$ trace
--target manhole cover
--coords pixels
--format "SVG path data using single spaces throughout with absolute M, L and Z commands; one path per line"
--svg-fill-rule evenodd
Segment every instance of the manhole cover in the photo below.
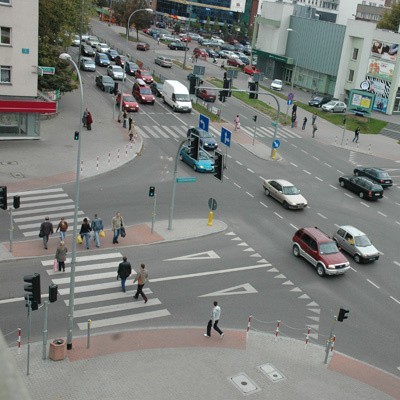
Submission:
M 282 380 L 286 380 L 286 377 L 276 368 L 271 364 L 265 364 L 257 367 L 262 372 L 274 383 Z
M 254 381 L 253 381 L 244 373 L 240 373 L 238 374 L 233 376 L 229 378 L 228 378 L 235 386 L 237 388 L 241 391 L 243 395 L 249 395 L 260 391 L 261 389 L 257 387 L 257 386 Z
M 11 176 L 15 178 L 24 178 L 24 175 L 21 173 L 17 172 L 15 173 L 11 173 Z

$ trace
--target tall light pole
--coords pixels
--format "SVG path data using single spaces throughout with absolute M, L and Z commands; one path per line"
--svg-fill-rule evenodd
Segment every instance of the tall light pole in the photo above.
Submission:
M 183 65 L 183 69 L 187 68 L 186 67 L 187 54 L 188 44 L 189 33 L 191 20 L 192 7 L 193 6 L 189 5 L 187 7 L 187 12 L 189 15 L 187 28 L 185 23 L 185 28 L 187 29 L 186 33 L 186 37 L 185 48 Z
M 127 23 L 126 35 L 125 50 L 125 63 L 126 63 L 128 48 L 129 37 L 130 23 L 132 16 L 141 11 L 145 11 L 151 13 L 153 12 L 153 9 L 149 8 L 144 8 L 142 9 L 138 9 L 134 11 L 129 15 Z M 119 112 L 119 119 L 121 119 L 122 113 L 123 96 L 126 77 L 126 67 L 124 63 L 123 80 L 122 79 L 121 93 L 120 103 Z
M 293 94 L 294 79 L 297 71 L 297 58 L 295 58 L 293 72 L 292 70 L 291 85 L 291 91 Z M 288 28 L 287 30 L 288 32 L 297 33 L 292 28 Z
M 78 67 L 70 55 L 66 53 L 62 53 L 58 58 L 68 61 L 72 64 L 76 71 L 79 79 L 80 95 L 79 131 L 76 168 L 75 192 L 74 213 L 73 227 L 72 246 L 71 269 L 69 295 L 68 315 L 67 336 L 67 349 L 72 350 L 72 336 L 74 317 L 73 319 L 74 309 L 75 281 L 76 246 L 76 242 L 78 223 L 78 217 L 80 193 L 80 172 L 81 152 L 83 109 L 83 86 L 80 72 Z

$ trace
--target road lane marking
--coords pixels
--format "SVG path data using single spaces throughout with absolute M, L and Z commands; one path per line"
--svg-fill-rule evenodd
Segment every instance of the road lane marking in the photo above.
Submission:
M 248 283 L 245 284 L 242 284 L 237 286 L 224 289 L 214 292 L 203 295 L 197 296 L 200 297 L 209 297 L 220 296 L 235 295 L 250 294 L 254 294 L 259 292 L 250 284 Z
M 318 161 L 320 160 L 318 157 L 314 156 L 313 157 L 314 159 Z
M 299 166 L 297 165 L 292 162 L 290 162 L 290 164 L 297 168 Z
M 387 215 L 379 211 L 377 213 L 384 217 L 387 217 Z
M 350 198 L 352 198 L 354 197 L 348 194 L 349 193 L 344 193 L 344 195 Z
M 339 174 L 344 175 L 344 172 L 340 171 L 341 170 L 336 170 Z
M 234 185 L 238 187 L 240 190 L 241 188 L 241 186 L 239 185 L 235 182 L 234 181 Z
M 302 149 L 301 150 L 303 153 L 308 154 L 308 152 L 306 150 Z
M 16 192 L 8 193 L 8 196 L 6 197 L 12 197 L 16 195 L 25 196 L 23 197 L 35 194 L 51 193 L 60 192 L 64 190 L 61 188 L 55 188 L 53 189 L 48 189 L 38 190 L 28 191 Z
M 292 143 L 291 144 L 293 147 L 298 148 L 298 146 Z
M 291 224 L 289 225 L 292 226 L 295 230 L 299 230 L 298 229 L 295 225 Z
M 336 190 L 339 188 L 330 184 L 329 185 L 330 187 Z
M 77 256 L 75 261 L 78 263 L 79 262 L 85 262 L 89 261 L 102 260 L 116 258 L 122 258 L 122 254 L 119 252 L 115 252 L 117 253 L 111 253 L 97 254 L 89 256 Z M 52 266 L 54 261 L 55 260 L 45 260 L 40 263 L 44 266 Z M 67 258 L 65 262 L 69 263 L 71 262 L 71 258 Z
M 327 163 L 326 163 L 324 163 L 325 165 L 331 168 L 333 167 L 329 164 Z
M 400 225 L 400 221 L 397 221 L 396 219 L 395 223 Z
M 399 304 L 400 304 L 400 301 L 395 298 L 392 296 L 390 296 L 391 299 Z M 400 370 L 400 366 L 398 369 Z
M 276 212 L 274 212 L 275 215 L 281 219 L 283 219 L 283 217 Z
M 240 161 L 236 160 L 235 162 L 239 165 L 243 165 Z
M 264 203 L 260 201 L 259 203 L 266 208 L 268 208 L 268 206 Z
M 371 280 L 367 279 L 367 280 L 370 284 L 374 286 L 378 289 L 379 289 L 379 286 L 372 282 Z
M 187 255 L 163 260 L 164 261 L 178 261 L 197 260 L 203 260 L 208 259 L 206 260 L 215 259 L 220 259 L 220 257 L 215 251 L 211 250 L 212 251 L 208 251 L 197 253 Z
M 247 168 L 247 171 L 251 172 L 249 173 L 254 173 L 254 171 L 249 168 Z
M 251 197 L 254 198 L 254 197 L 255 196 L 250 193 L 246 191 L 246 194 Z
M 321 218 L 326 219 L 327 219 L 327 217 L 320 213 L 317 213 L 317 216 L 318 214 Z
M 315 176 L 315 179 L 320 180 L 318 181 L 323 182 L 323 179 L 322 179 L 317 176 Z
M 355 272 L 357 272 L 356 268 L 355 270 L 352 266 L 349 267 Z
M 311 172 L 308 171 L 303 169 L 303 173 L 304 172 L 307 174 L 311 175 Z
M 400 262 L 394 261 L 393 260 L 394 264 L 395 264 L 400 267 Z
M 368 208 L 371 207 L 367 204 L 363 202 L 361 202 L 359 203 Z

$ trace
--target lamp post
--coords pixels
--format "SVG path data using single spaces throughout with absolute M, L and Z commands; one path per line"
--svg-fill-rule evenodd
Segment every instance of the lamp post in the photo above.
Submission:
M 141 11 L 144 11 L 152 13 L 154 9 L 148 8 L 144 8 L 142 9 L 138 9 L 134 11 L 129 15 L 127 23 L 126 35 L 125 48 L 125 63 L 126 63 L 128 47 L 130 25 L 130 23 L 132 16 Z M 121 94 L 119 112 L 119 119 L 121 119 L 122 113 L 123 96 L 126 77 L 126 65 L 124 64 L 123 78 L 121 88 Z
M 187 29 L 186 33 L 185 51 L 184 54 L 183 68 L 185 71 L 186 65 L 187 56 L 188 42 L 189 34 L 191 19 L 192 6 L 191 5 L 187 6 L 187 12 L 189 15 L 187 28 L 185 23 L 185 28 Z
M 291 85 L 291 90 L 293 94 L 294 79 L 297 71 L 297 58 L 295 58 L 293 72 L 292 70 Z M 297 33 L 292 28 L 288 28 L 287 30 L 288 32 Z
M 59 58 L 70 62 L 76 70 L 78 76 L 80 91 L 80 102 L 79 125 L 79 133 L 77 154 L 76 171 L 75 190 L 74 215 L 73 226 L 72 247 L 71 268 L 70 281 L 69 296 L 68 315 L 67 338 L 67 349 L 72 350 L 72 342 L 73 320 L 74 306 L 75 284 L 75 274 L 76 252 L 76 243 L 78 219 L 80 192 L 80 172 L 81 152 L 82 130 L 83 108 L 83 86 L 80 72 L 78 67 L 70 55 L 66 53 L 61 53 Z

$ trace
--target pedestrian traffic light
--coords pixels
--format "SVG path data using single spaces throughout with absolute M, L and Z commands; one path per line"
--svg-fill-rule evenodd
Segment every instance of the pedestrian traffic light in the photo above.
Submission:
M 50 303 L 58 301 L 57 300 L 58 285 L 55 284 L 51 284 L 49 287 L 49 301 Z
M 192 95 L 196 94 L 196 87 L 198 83 L 198 78 L 196 76 L 192 75 L 190 78 L 189 94 L 193 94 Z
M 36 273 L 32 274 L 34 275 L 27 275 L 23 277 L 24 280 L 27 284 L 24 285 L 24 291 L 29 292 L 25 294 L 25 299 L 30 301 L 32 310 L 37 310 L 38 308 L 38 304 L 41 304 L 41 297 L 40 278 L 40 274 Z
M 20 197 L 19 195 L 15 195 L 13 198 L 13 208 L 16 209 L 20 208 Z
M 219 91 L 219 99 L 221 102 L 225 102 L 226 101 L 225 96 L 225 91 Z
M 193 135 L 193 133 L 190 137 L 190 155 L 193 159 L 198 160 L 199 146 L 199 138 L 197 135 Z
M 338 321 L 343 322 L 343 320 L 348 318 L 347 313 L 348 315 L 349 311 L 348 309 L 340 308 L 338 317 Z
M 256 122 L 257 122 L 257 115 L 253 116 L 253 121 Z
M 7 186 L 0 186 L 0 208 L 4 210 L 7 210 Z
M 150 186 L 149 189 L 149 197 L 154 197 L 155 195 L 155 188 L 154 186 Z
M 224 158 L 223 154 L 219 152 L 215 152 L 215 155 L 216 157 L 214 161 L 214 176 L 218 179 L 222 181 L 223 179 L 223 172 L 224 166 L 223 164 Z
M 79 140 L 79 131 L 75 131 L 74 134 L 74 140 L 77 140 L 75 141 Z
M 252 99 L 256 99 L 258 98 L 258 94 L 254 92 L 258 91 L 258 84 L 255 82 L 250 82 L 249 85 L 250 92 L 252 92 L 254 93 L 249 93 L 249 98 Z
M 224 89 L 231 89 L 231 85 L 232 81 L 231 79 L 225 79 L 224 77 L 223 85 Z M 229 90 L 225 90 L 224 93 L 225 97 L 231 97 L 231 91 Z

